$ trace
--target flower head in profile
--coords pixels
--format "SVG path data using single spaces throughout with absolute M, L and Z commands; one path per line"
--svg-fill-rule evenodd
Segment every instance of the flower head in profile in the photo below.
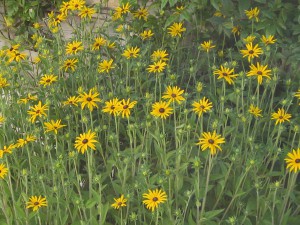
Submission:
M 4 154 L 11 154 L 12 152 L 16 147 L 16 146 L 15 144 L 11 144 L 7 146 L 5 145 L 4 144 L 3 149 L 0 149 L 0 158 L 2 158 Z
M 245 10 L 245 13 L 249 20 L 254 19 L 255 19 L 257 23 L 259 21 L 258 17 L 260 10 L 259 11 L 258 7 L 255 7 L 253 10 L 252 8 L 249 10 Z
M 141 39 L 142 37 L 142 40 L 145 40 L 151 38 L 154 34 L 151 29 L 147 29 L 149 30 L 145 30 L 141 33 L 140 34 Z
M 180 37 L 181 37 L 181 33 L 187 30 L 186 29 L 186 28 L 183 27 L 183 23 L 179 22 L 179 23 L 174 22 L 169 28 L 166 29 L 168 29 L 168 33 L 173 37 L 179 36 Z
M 269 70 L 267 69 L 268 65 L 260 65 L 257 61 L 257 66 L 256 66 L 252 64 L 250 65 L 250 69 L 251 69 L 247 74 L 247 76 L 256 76 L 257 78 L 258 84 L 262 84 L 263 80 L 263 76 L 264 77 L 268 79 L 271 79 L 270 74 L 271 70 Z
M 152 61 L 156 62 L 160 60 L 163 61 L 167 61 L 168 59 L 168 54 L 166 50 L 164 50 L 158 49 L 160 50 L 156 50 L 152 53 L 151 57 Z
M 76 138 L 74 146 L 77 150 L 83 154 L 87 151 L 88 148 L 90 148 L 94 150 L 96 150 L 96 148 L 95 143 L 99 143 L 97 142 L 99 141 L 95 140 L 96 136 L 96 133 L 91 131 L 89 129 L 87 133 L 80 134 L 80 136 Z
M 52 83 L 57 81 L 58 78 L 59 77 L 52 74 L 48 75 L 45 75 L 41 78 L 39 83 L 45 87 L 51 85 Z
M 102 72 L 110 73 L 108 72 L 112 69 L 116 67 L 114 66 L 113 65 L 113 59 L 109 59 L 111 60 L 103 60 L 103 61 L 99 63 L 98 68 L 98 72 L 100 73 L 104 73 Z
M 130 110 L 136 105 L 137 101 L 134 101 L 130 102 L 130 98 L 126 100 L 124 99 L 123 98 L 121 102 L 120 103 L 120 112 L 122 116 L 123 119 L 124 117 L 129 118 L 131 112 Z
M 114 99 L 105 102 L 105 105 L 102 110 L 103 112 L 108 113 L 115 116 L 119 115 L 119 114 L 121 110 L 121 103 L 118 98 L 112 98 Z
M 259 57 L 260 54 L 264 54 L 263 53 L 262 49 L 258 47 L 258 44 L 257 44 L 253 47 L 252 41 L 251 43 L 246 44 L 246 47 L 247 49 L 240 50 L 240 51 L 243 56 L 243 58 L 246 57 L 248 57 L 248 61 L 251 62 L 249 61 L 255 57 Z
M 123 195 L 122 194 L 120 198 L 114 198 L 114 202 L 115 201 L 111 206 L 116 209 L 118 209 L 122 207 L 125 207 L 126 205 L 127 199 L 123 197 L 125 196 Z
M 201 150 L 203 151 L 207 149 L 209 149 L 211 155 L 215 155 L 217 153 L 217 149 L 218 150 L 222 151 L 222 149 L 219 145 L 225 143 L 225 139 L 216 133 L 216 131 L 213 131 L 213 133 L 209 132 L 203 132 L 200 138 L 199 137 L 199 142 L 196 144 L 201 146 Z
M 216 79 L 223 79 L 221 78 L 225 79 L 226 82 L 230 84 L 230 85 L 234 83 L 233 79 L 234 79 L 239 75 L 235 74 L 232 73 L 234 73 L 234 69 L 231 69 L 224 67 L 221 65 L 221 69 L 213 71 L 215 75 L 219 75 L 220 76 Z
M 298 98 L 299 101 L 300 99 L 300 89 L 298 89 L 298 91 L 293 95 Z M 300 103 L 299 102 L 299 104 L 300 104 Z
M 102 37 L 96 37 L 94 40 L 94 42 L 92 46 L 92 50 L 99 50 L 101 46 L 105 46 L 107 43 L 106 39 L 105 39 Z
M 80 9 L 80 13 L 78 15 L 81 19 L 86 18 L 87 18 L 91 19 L 92 15 L 93 15 L 97 12 L 96 11 L 94 8 L 90 8 L 85 6 Z
M 248 112 L 254 116 L 257 117 L 262 117 L 262 113 L 261 115 L 262 110 L 258 107 L 253 105 L 254 104 L 251 104 L 249 109 Z
M 68 55 L 77 54 L 78 51 L 81 51 L 85 48 L 82 46 L 82 42 L 78 41 L 75 41 L 68 43 L 66 47 L 66 54 Z
M 261 39 L 261 40 L 266 46 L 270 44 L 274 44 L 276 41 L 276 40 L 273 35 L 265 36 L 264 34 Z
M 38 196 L 33 196 L 31 197 L 30 197 L 28 202 L 26 203 L 27 205 L 26 209 L 27 208 L 31 208 L 34 210 L 32 211 L 36 211 L 40 208 L 44 206 L 47 206 L 47 202 L 46 197 Z
M 25 139 L 22 138 L 18 139 L 16 145 L 15 143 L 15 147 L 20 148 L 31 142 L 35 141 L 36 139 L 37 138 L 33 135 L 27 135 Z
M 182 95 L 184 92 L 184 90 L 182 90 L 178 87 L 176 86 L 174 87 L 168 86 L 167 89 L 162 97 L 164 99 L 168 99 L 172 102 L 176 101 L 176 102 L 180 104 L 182 100 L 183 102 L 185 99 Z
M 80 97 L 75 96 L 71 96 L 69 97 L 68 98 L 65 102 L 64 100 L 63 104 L 64 106 L 69 105 L 78 106 L 78 103 L 77 105 L 79 98 Z
M 286 168 L 291 172 L 298 173 L 296 172 L 300 171 L 300 148 L 299 148 L 296 150 L 293 149 L 292 152 L 290 152 L 288 153 L 286 158 L 283 160 L 285 160 L 287 164 Z
M 74 72 L 77 66 L 78 59 L 74 58 L 72 59 L 67 59 L 65 60 L 63 65 L 62 68 L 62 70 L 63 68 L 65 72 L 70 69 L 71 70 Z
M 157 62 L 155 62 L 151 65 L 149 65 L 149 67 L 147 69 L 149 73 L 158 73 L 162 72 L 165 68 L 167 64 L 163 61 L 161 60 Z
M 8 60 L 9 64 L 10 63 L 14 61 L 17 62 L 19 62 L 25 59 L 27 55 L 25 53 L 21 53 L 17 51 L 15 51 L 8 54 L 9 59 Z
M 133 58 L 137 58 L 139 56 L 140 48 L 136 47 L 128 47 L 124 52 L 122 55 L 128 59 Z
M 163 203 L 167 200 L 167 196 L 165 191 L 157 189 L 153 190 L 148 190 L 148 193 L 144 193 L 143 196 L 143 198 L 146 200 L 143 200 L 143 204 L 145 205 L 147 209 L 151 210 L 153 212 L 157 207 L 158 209 L 159 204 Z
M 250 35 L 248 36 L 242 40 L 246 43 L 252 43 L 255 39 L 256 37 L 252 35 Z
M 169 108 L 170 102 L 159 101 L 161 102 L 156 102 L 152 105 L 152 109 L 151 114 L 152 115 L 156 117 L 161 117 L 159 118 L 165 119 L 171 115 L 173 110 L 170 106 Z
M 148 21 L 147 20 L 149 13 L 147 9 L 143 7 L 134 12 L 133 13 L 134 18 L 137 18 L 141 20 L 142 18 L 144 21 Z
M 292 115 L 287 113 L 283 108 L 279 109 L 277 110 L 279 111 L 272 113 L 271 118 L 271 119 L 276 120 L 275 126 L 276 125 L 279 123 L 280 124 L 286 121 L 288 121 L 289 123 L 291 116 L 292 118 Z
M 5 164 L 1 163 L 0 166 L 0 178 L 3 179 L 5 178 L 6 175 L 7 177 L 8 169 Z
M 232 30 L 230 31 L 235 35 L 240 35 L 242 29 L 241 26 L 237 25 L 238 26 L 233 26 Z
M 96 90 L 93 94 L 93 90 L 89 90 L 89 93 L 84 92 L 80 94 L 78 98 L 78 102 L 81 102 L 81 108 L 84 109 L 87 105 L 87 108 L 91 111 L 93 111 L 94 107 L 97 108 L 98 108 L 97 102 L 100 102 L 101 100 L 102 99 L 98 98 L 99 94 Z
M 52 131 L 56 134 L 58 133 L 58 129 L 62 128 L 63 127 L 67 125 L 62 125 L 61 122 L 61 120 L 55 120 L 57 121 L 52 120 L 49 122 L 44 122 L 44 124 L 46 128 L 45 133 L 47 132 L 51 132 Z
M 210 40 L 208 41 L 203 41 L 205 42 L 201 43 L 201 47 L 205 50 L 206 50 L 207 54 L 210 50 L 211 49 L 217 47 L 214 45 L 212 45 L 212 41 Z
M 199 117 L 202 116 L 203 113 L 210 111 L 213 106 L 212 102 L 211 102 L 205 97 L 204 97 L 198 101 L 199 102 L 195 101 L 194 101 L 192 105 L 194 108 L 191 110 L 198 114 Z
M 7 80 L 7 79 L 3 77 L 2 78 L 0 74 L 0 88 L 2 88 L 10 86 L 10 85 Z
M 28 110 L 27 113 L 32 116 L 31 117 L 30 119 L 33 124 L 38 116 L 39 117 L 42 118 L 43 116 L 45 117 L 47 116 L 46 112 L 48 109 L 48 108 L 47 104 L 43 105 L 42 104 L 40 100 L 39 103 L 36 105 L 30 107 L 31 110 Z

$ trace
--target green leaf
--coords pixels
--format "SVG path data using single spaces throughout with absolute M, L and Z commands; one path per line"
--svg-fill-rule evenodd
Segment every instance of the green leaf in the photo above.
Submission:
M 245 10 L 248 10 L 250 7 L 250 1 L 240 0 L 239 0 L 238 7 L 241 14 L 243 15 Z
M 178 20 L 179 15 L 178 14 L 174 14 L 172 15 L 167 19 L 165 24 L 164 29 L 166 28 L 172 23 Z
M 162 0 L 161 3 L 161 10 L 165 7 L 169 0 Z
M 178 1 L 179 0 L 169 0 L 169 3 L 172 8 Z
M 204 217 L 208 220 L 213 218 L 216 217 L 216 216 L 224 211 L 224 209 L 220 209 L 218 210 L 214 210 L 206 212 L 205 211 Z
M 89 209 L 95 206 L 98 201 L 94 199 L 91 199 L 87 200 L 87 201 L 85 205 L 87 209 Z
M 213 7 L 217 10 L 219 11 L 220 9 L 218 4 L 215 0 L 211 0 L 210 2 Z

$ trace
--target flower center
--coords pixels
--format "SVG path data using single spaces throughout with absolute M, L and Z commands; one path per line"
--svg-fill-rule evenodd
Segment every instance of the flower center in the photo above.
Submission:
M 71 49 L 74 51 L 78 48 L 75 46 Z
M 154 202 L 158 201 L 158 199 L 159 198 L 155 197 L 152 199 Z
M 124 105 L 123 108 L 123 109 L 127 109 L 128 107 L 128 105 Z
M 159 66 L 155 66 L 155 69 L 158 70 L 159 68 Z
M 111 108 L 113 111 L 115 108 L 115 106 L 112 105 Z
M 279 119 L 283 119 L 283 116 L 279 116 Z
M 295 160 L 295 163 L 300 163 L 300 159 L 299 158 Z
M 262 71 L 257 71 L 257 75 L 262 75 Z
M 223 76 L 227 76 L 228 74 L 224 72 L 222 74 Z
M 87 97 L 86 101 L 87 100 L 88 101 L 92 101 L 92 98 L 91 97 Z
M 85 140 L 82 140 L 83 145 L 84 144 L 88 143 L 88 139 L 83 139 Z
M 214 144 L 214 140 L 213 139 L 209 139 L 208 142 L 210 144 Z
M 50 83 L 51 81 L 52 80 L 48 79 L 47 78 L 46 83 Z
M 252 55 L 254 52 L 253 50 L 250 50 L 249 53 L 250 54 Z
M 120 206 L 122 205 L 122 202 L 119 202 L 117 203 L 119 207 Z
M 200 109 L 203 109 L 201 110 L 205 109 L 205 106 L 204 105 L 200 105 Z
M 40 110 L 36 110 L 36 114 L 40 114 Z
M 177 96 L 177 95 L 173 93 L 172 95 L 171 93 L 171 96 L 172 98 L 176 98 Z
M 39 202 L 34 202 L 35 207 L 36 206 L 39 205 Z
M 159 111 L 160 113 L 164 113 L 165 111 L 165 109 L 164 108 L 160 108 Z

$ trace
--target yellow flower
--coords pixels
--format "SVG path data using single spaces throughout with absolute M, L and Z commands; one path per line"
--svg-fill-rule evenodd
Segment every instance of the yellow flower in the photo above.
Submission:
M 96 90 L 95 93 L 92 93 L 92 90 L 89 90 L 89 93 L 84 92 L 79 95 L 78 102 L 82 102 L 81 104 L 81 108 L 84 109 L 86 105 L 90 111 L 94 111 L 93 110 L 94 107 L 98 108 L 98 105 L 95 103 L 101 101 L 101 99 L 97 97 L 99 94 Z
M 27 203 L 27 207 L 25 208 L 33 208 L 33 211 L 37 211 L 39 208 L 43 206 L 47 206 L 47 202 L 46 197 L 37 196 L 33 196 L 31 197 L 30 197 L 28 202 Z
M 0 176 L 3 180 L 4 179 L 8 172 L 8 169 L 5 164 L 1 163 L 0 166 Z
M 69 9 L 70 10 L 71 9 L 71 5 L 69 1 L 65 2 L 64 0 L 60 6 L 59 10 L 61 14 L 63 14 L 67 15 Z
M 46 129 L 45 133 L 48 132 L 52 131 L 56 134 L 58 133 L 58 129 L 62 128 L 63 127 L 67 125 L 63 125 L 59 123 L 61 123 L 61 120 L 55 120 L 57 121 L 52 120 L 49 122 L 44 122 L 45 127 L 46 125 Z
M 37 22 L 36 22 L 33 24 L 33 28 L 36 29 L 40 29 L 41 28 L 41 24 Z
M 152 109 L 151 114 L 152 115 L 156 117 L 161 117 L 159 118 L 165 119 L 172 114 L 172 110 L 173 110 L 170 106 L 169 108 L 170 102 L 159 101 L 161 102 L 156 102 L 152 105 Z
M 172 102 L 176 101 L 176 102 L 180 104 L 182 102 L 180 101 L 184 101 L 186 99 L 182 96 L 181 96 L 184 92 L 184 90 L 182 90 L 176 86 L 174 87 L 168 86 L 167 89 L 162 97 L 164 99 L 168 99 Z
M 241 30 L 241 26 L 233 26 L 232 31 L 233 34 L 236 35 L 240 35 Z
M 120 198 L 114 198 L 114 202 L 115 201 L 111 206 L 116 209 L 119 209 L 121 207 L 125 207 L 126 205 L 127 199 L 123 197 L 125 196 L 123 195 L 122 194 Z
M 134 18 L 143 19 L 146 21 L 147 21 L 147 18 L 149 14 L 148 10 L 145 8 L 143 7 L 134 12 L 133 13 Z
M 79 98 L 75 96 L 73 96 L 69 97 L 65 102 L 64 100 L 63 105 L 71 105 L 78 106 L 78 103 L 77 105 Z
M 155 50 L 151 56 L 152 61 L 156 62 L 160 60 L 162 61 L 166 61 L 168 60 L 167 56 L 168 58 L 168 52 L 167 54 L 166 50 L 156 50 L 156 52 Z
M 132 58 L 136 58 L 140 55 L 139 54 L 140 49 L 137 47 L 133 47 L 129 48 L 129 46 L 124 52 L 122 55 L 128 59 Z
M 154 34 L 151 29 L 147 30 L 146 30 L 141 33 L 140 34 L 141 39 L 142 37 L 142 40 L 145 40 L 151 38 Z
M 262 117 L 261 111 L 262 111 L 259 107 L 255 106 L 252 104 L 251 103 L 249 110 L 248 110 L 250 114 L 251 114 L 256 117 Z
M 121 103 L 118 99 L 119 98 L 115 98 L 111 100 L 105 102 L 105 106 L 103 107 L 102 111 L 110 114 L 115 116 L 119 115 L 120 111 L 121 113 L 122 108 Z
M 89 17 L 87 18 L 91 19 L 92 15 L 96 13 L 96 10 L 94 8 L 90 8 L 85 6 L 80 9 L 80 13 L 77 15 L 81 17 L 81 19 L 85 18 Z
M 298 91 L 293 95 L 298 98 L 299 101 L 300 99 L 300 89 L 298 89 Z M 300 106 L 300 103 L 299 104 Z
M 152 73 L 161 72 L 165 69 L 165 67 L 167 64 L 161 60 L 157 62 L 154 62 L 154 64 L 148 66 L 150 67 L 147 68 L 148 72 Z
M 32 142 L 36 140 L 36 137 L 32 135 L 27 135 L 25 139 L 22 138 L 18 139 L 16 145 L 15 143 L 15 147 L 19 148 L 25 146 L 27 143 Z
M 276 42 L 276 38 L 275 40 L 273 35 L 270 35 L 266 37 L 264 34 L 261 39 L 261 40 L 266 46 L 270 44 L 274 44 Z
M 78 59 L 74 58 L 72 59 L 66 59 L 64 62 L 63 66 L 60 68 L 64 69 L 65 73 L 68 69 L 70 69 L 74 72 L 77 66 L 76 65 L 78 61 Z
M 216 131 L 213 131 L 213 133 L 209 132 L 203 132 L 200 138 L 199 139 L 199 143 L 198 141 L 197 145 L 201 145 L 201 150 L 203 151 L 209 148 L 210 149 L 210 153 L 211 155 L 215 155 L 217 153 L 217 149 L 221 151 L 222 151 L 222 148 L 218 145 L 224 143 L 225 143 L 225 139 L 220 135 L 216 134 Z
M 0 117 L 0 124 L 2 124 L 5 120 L 5 116 L 4 118 L 1 114 Z
M 113 59 L 108 60 L 110 61 L 107 60 L 103 60 L 103 61 L 99 63 L 98 68 L 98 72 L 101 73 L 105 72 L 107 73 L 112 69 L 116 67 L 114 66 L 113 65 Z
M 181 23 L 175 23 L 177 22 L 173 23 L 171 27 L 167 28 L 169 31 L 168 33 L 173 37 L 179 36 L 180 37 L 181 37 L 181 33 L 187 30 L 185 29 L 187 28 L 182 27 L 183 25 L 183 23 L 179 22 Z
M 8 54 L 9 57 L 8 62 L 11 63 L 13 61 L 20 62 L 20 61 L 25 59 L 26 58 L 26 54 L 25 53 L 21 53 L 17 51 L 15 51 Z
M 84 154 L 88 147 L 94 150 L 96 150 L 95 144 L 93 143 L 97 143 L 99 142 L 95 140 L 96 136 L 96 134 L 95 132 L 91 132 L 89 129 L 87 133 L 80 134 L 80 136 L 76 138 L 74 146 L 77 150 L 83 154 Z
M 31 114 L 31 119 L 30 119 L 32 123 L 34 123 L 36 119 L 36 117 L 40 117 L 47 116 L 46 112 L 44 112 L 48 110 L 48 106 L 46 104 L 42 106 L 42 104 L 40 100 L 38 104 L 33 106 L 34 107 L 30 107 L 31 110 L 28 110 L 27 112 L 30 116 Z
M 161 190 L 156 189 L 154 190 L 148 190 L 148 193 L 144 193 L 143 196 L 143 198 L 146 200 L 143 200 L 143 204 L 145 204 L 146 208 L 152 211 L 153 212 L 157 207 L 158 209 L 159 204 L 163 203 L 167 200 L 167 196 L 165 192 Z
M 259 65 L 261 64 L 257 63 L 257 66 L 256 66 L 252 64 L 250 65 L 250 69 L 251 69 L 247 74 L 247 76 L 257 76 L 258 84 L 262 84 L 263 78 L 264 77 L 268 78 L 266 79 L 271 79 L 270 76 L 270 74 L 271 70 L 267 70 L 268 65 L 264 66 L 265 65 Z
M 240 50 L 240 51 L 243 56 L 243 58 L 248 56 L 248 61 L 251 62 L 249 61 L 255 57 L 259 57 L 260 54 L 264 54 L 263 53 L 262 49 L 258 47 L 258 44 L 257 44 L 253 47 L 252 41 L 251 43 L 246 44 L 246 48 L 248 49 Z
M 245 43 L 252 43 L 255 39 L 257 37 L 250 35 L 248 36 L 247 37 L 243 39 Z
M 52 74 L 50 75 L 44 75 L 41 79 L 39 83 L 45 87 L 50 85 L 54 82 L 57 81 L 58 77 L 59 76 L 52 75 Z
M 0 88 L 3 88 L 9 86 L 11 85 L 8 83 L 6 78 L 1 77 L 1 74 L 0 76 Z
M 68 43 L 66 47 L 66 54 L 71 55 L 71 54 L 75 54 L 79 51 L 83 50 L 85 48 L 82 46 L 82 42 L 78 41 L 74 41 L 69 43 Z
M 214 45 L 212 45 L 212 41 L 210 40 L 208 41 L 204 41 L 201 45 L 201 46 L 205 51 L 206 49 L 207 54 L 210 50 L 211 49 L 217 47 Z
M 233 77 L 234 79 L 239 75 L 235 74 L 231 74 L 234 73 L 234 69 L 231 69 L 224 67 L 221 65 L 221 69 L 219 70 L 215 70 L 214 73 L 215 75 L 219 75 L 220 76 L 216 79 L 222 79 L 222 78 L 226 80 L 226 83 L 227 81 L 230 85 L 233 84 L 234 84 Z
M 122 115 L 122 118 L 126 117 L 129 118 L 131 111 L 130 113 L 130 109 L 132 109 L 135 105 L 137 102 L 138 101 L 134 101 L 130 102 L 130 97 L 128 100 L 127 98 L 127 102 L 125 99 L 122 99 L 121 103 L 120 101 L 120 111 Z
M 194 101 L 192 105 L 194 108 L 191 110 L 198 114 L 199 117 L 202 116 L 203 113 L 211 110 L 212 106 L 213 108 L 212 102 L 208 102 L 210 101 L 205 97 L 198 101 L 200 102 Z
M 259 21 L 258 16 L 260 11 L 256 6 L 253 10 L 251 7 L 251 10 L 245 10 L 245 13 L 249 20 L 253 19 L 253 17 L 256 21 L 257 22 Z
M 101 46 L 105 46 L 107 42 L 103 37 L 96 37 L 94 42 L 92 46 L 92 50 L 99 50 Z
M 28 93 L 27 97 L 26 98 L 22 98 L 18 100 L 19 105 L 21 103 L 25 104 L 29 101 L 34 101 L 38 99 L 36 95 L 32 96 L 31 93 Z
M 276 121 L 275 125 L 277 125 L 279 122 L 280 124 L 286 121 L 290 121 L 290 119 L 292 116 L 292 115 L 287 113 L 283 108 L 279 109 L 277 110 L 279 111 L 272 113 L 272 115 L 271 119 L 275 119 Z
M 300 148 L 296 149 L 298 150 L 294 150 L 293 148 L 292 152 L 288 153 L 286 158 L 283 160 L 285 160 L 287 164 L 286 168 L 290 170 L 290 172 L 294 172 L 295 173 L 299 171 L 300 171 Z
M 66 14 L 61 13 L 56 16 L 56 17 L 49 20 L 48 25 L 51 27 L 56 27 L 62 22 L 66 20 Z
M 70 9 L 73 10 L 81 10 L 85 5 L 85 0 L 70 0 Z

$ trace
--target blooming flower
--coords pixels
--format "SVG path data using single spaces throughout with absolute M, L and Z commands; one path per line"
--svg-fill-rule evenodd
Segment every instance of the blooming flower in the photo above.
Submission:
M 205 50 L 206 50 L 207 54 L 210 50 L 211 49 L 217 47 L 214 45 L 212 45 L 212 41 L 210 40 L 208 41 L 203 41 L 205 42 L 201 43 L 201 47 Z
M 299 171 L 300 171 L 300 148 L 296 149 L 298 150 L 294 150 L 293 148 L 292 152 L 288 153 L 286 158 L 283 160 L 285 160 L 287 164 L 286 168 L 290 170 L 290 172 L 294 172 L 295 173 Z
M 182 96 L 181 95 L 183 94 L 184 90 L 182 90 L 176 86 L 174 87 L 168 86 L 167 89 L 162 97 L 164 99 L 168 99 L 173 102 L 175 101 L 180 104 L 182 102 L 180 101 L 184 101 L 186 99 Z
M 142 19 L 146 21 L 147 21 L 147 18 L 149 14 L 148 10 L 145 8 L 143 7 L 134 12 L 133 13 L 134 18 Z
M 262 49 L 258 47 L 258 44 L 257 44 L 253 47 L 252 41 L 251 43 L 246 44 L 246 48 L 248 49 L 240 50 L 240 51 L 243 56 L 243 58 L 246 57 L 248 57 L 248 61 L 251 62 L 249 61 L 255 57 L 259 57 L 259 54 L 263 54 L 263 53 Z
M 156 117 L 162 117 L 160 118 L 165 119 L 172 114 L 172 110 L 174 110 L 170 107 L 169 106 L 170 102 L 159 101 L 161 102 L 156 102 L 152 105 L 152 109 L 151 114 L 152 115 Z
M 224 143 L 225 143 L 225 139 L 220 135 L 216 134 L 216 131 L 213 131 L 213 133 L 209 132 L 203 132 L 200 138 L 199 139 L 199 143 L 198 141 L 197 145 L 201 145 L 201 150 L 203 151 L 209 148 L 210 149 L 210 153 L 211 155 L 215 155 L 217 153 L 217 149 L 221 151 L 222 151 L 222 148 L 218 145 Z
M 116 68 L 113 65 L 113 59 L 108 60 L 110 61 L 106 60 L 103 60 L 103 61 L 99 63 L 98 68 L 98 72 L 101 73 L 105 72 L 108 73 L 111 69 Z
M 79 95 L 78 102 L 81 102 L 81 108 L 84 109 L 86 105 L 90 111 L 94 111 L 93 110 L 94 107 L 98 108 L 98 105 L 95 103 L 101 101 L 101 99 L 97 97 L 100 94 L 96 91 L 95 93 L 92 93 L 92 90 L 89 90 L 89 93 L 84 92 Z
M 180 37 L 181 37 L 181 33 L 187 30 L 185 29 L 187 28 L 182 27 L 183 25 L 184 24 L 180 22 L 178 23 L 174 22 L 176 23 L 173 23 L 171 27 L 167 28 L 169 31 L 168 33 L 173 37 L 179 36 Z
M 18 139 L 16 145 L 15 143 L 15 147 L 19 148 L 25 146 L 27 143 L 32 142 L 36 140 L 36 137 L 33 135 L 27 135 L 25 139 L 22 138 Z
M 85 0 L 70 0 L 70 9 L 73 10 L 81 10 L 85 5 Z
M 65 60 L 63 65 L 62 67 L 65 71 L 65 72 L 69 69 L 70 69 L 74 72 L 77 66 L 76 65 L 78 61 L 78 59 L 76 58 L 72 58 L 74 59 L 67 59 Z
M 78 106 L 78 103 L 77 105 L 79 98 L 80 97 L 74 96 L 69 96 L 67 100 L 63 102 L 63 105 L 71 105 Z
M 108 113 L 112 115 L 116 116 L 120 113 L 121 109 L 121 102 L 117 99 L 119 98 L 115 98 L 111 100 L 105 102 L 105 105 L 102 110 L 103 112 Z
M 105 46 L 107 42 L 103 37 L 96 37 L 94 42 L 92 46 L 92 50 L 99 50 L 101 46 Z
M 77 54 L 78 51 L 81 51 L 85 48 L 82 46 L 82 42 L 78 41 L 74 41 L 69 43 L 68 43 L 66 47 L 66 54 L 69 55 L 73 54 Z
M 8 172 L 8 169 L 5 164 L 1 163 L 0 166 L 0 176 L 3 180 L 4 179 Z
M 52 74 L 50 75 L 44 75 L 41 79 L 39 83 L 45 87 L 50 85 L 54 82 L 57 81 L 58 78 L 59 77 Z
M 144 199 L 143 202 L 145 204 L 146 208 L 152 211 L 153 212 L 157 207 L 158 209 L 159 204 L 163 203 L 167 200 L 167 196 L 165 191 L 156 189 L 154 190 L 148 190 L 148 193 L 144 193 L 143 196 Z
M 58 133 L 58 129 L 62 128 L 63 127 L 67 125 L 62 125 L 61 122 L 61 120 L 55 120 L 57 121 L 52 120 L 49 122 L 44 122 L 44 124 L 46 128 L 45 134 L 47 132 L 53 131 L 56 135 Z
M 195 100 L 192 105 L 194 108 L 191 110 L 198 114 L 199 117 L 202 116 L 203 113 L 211 110 L 212 106 L 213 108 L 212 102 L 210 102 L 208 101 L 210 100 L 205 97 L 202 98 L 202 99 L 197 102 Z
M 287 113 L 283 108 L 279 109 L 277 110 L 279 111 L 272 113 L 271 117 L 272 115 L 271 119 L 276 119 L 276 121 L 275 125 L 277 125 L 279 122 L 280 124 L 286 121 L 290 121 L 290 119 L 292 116 L 292 115 Z
M 38 104 L 33 106 L 34 107 L 30 107 L 31 110 L 28 110 L 27 112 L 30 116 L 31 114 L 31 119 L 30 119 L 32 123 L 34 123 L 36 119 L 36 117 L 40 117 L 47 116 L 46 112 L 44 112 L 48 110 L 48 106 L 46 104 L 44 105 L 43 106 L 40 100 Z
M 147 68 L 148 72 L 152 73 L 161 72 L 165 69 L 165 67 L 167 64 L 161 60 L 157 62 L 154 62 L 154 64 L 148 66 L 150 67 Z
M 250 35 L 248 36 L 242 40 L 246 43 L 252 43 L 255 39 L 257 37 Z
M 241 30 L 241 26 L 237 25 L 239 26 L 233 26 L 232 30 L 230 31 L 235 35 L 240 35 Z
M 254 116 L 257 117 L 262 117 L 261 111 L 262 111 L 259 107 L 255 106 L 252 104 L 251 104 L 249 109 L 248 112 Z
M 273 35 L 270 35 L 266 37 L 264 34 L 261 39 L 261 40 L 266 46 L 270 44 L 274 44 L 276 42 L 276 38 L 275 40 Z
M 145 40 L 151 38 L 154 34 L 151 29 L 147 29 L 149 30 L 145 30 L 141 33 L 140 34 L 141 39 L 142 37 L 142 40 Z
M 265 65 L 260 65 L 257 61 L 257 66 L 256 66 L 252 64 L 250 65 L 250 69 L 251 69 L 247 74 L 247 76 L 257 76 L 258 84 L 262 84 L 263 78 L 264 77 L 268 78 L 266 79 L 271 79 L 270 76 L 270 74 L 271 70 L 267 70 L 268 65 L 264 66 Z
M 96 138 L 96 132 L 92 132 L 89 129 L 87 133 L 80 134 L 80 136 L 76 138 L 74 146 L 77 150 L 83 154 L 84 154 L 88 147 L 94 150 L 96 150 L 95 144 L 93 143 L 98 143 L 98 141 L 94 139 Z
M 238 75 L 236 74 L 231 74 L 234 73 L 234 69 L 231 69 L 224 67 L 221 65 L 221 69 L 219 70 L 215 70 L 214 73 L 215 75 L 219 75 L 220 76 L 216 79 L 222 79 L 222 78 L 226 80 L 226 82 L 230 84 L 230 85 L 234 83 L 233 78 L 235 79 Z
M 300 99 L 300 89 L 298 89 L 298 91 L 293 95 L 298 98 L 299 101 Z M 299 104 L 300 106 L 300 103 Z
M 168 58 L 168 52 L 167 54 L 166 50 L 157 50 L 153 52 L 151 56 L 152 61 L 156 62 L 160 60 L 162 61 L 166 61 L 168 60 L 167 56 Z
M 80 9 L 80 13 L 77 15 L 81 17 L 81 19 L 89 17 L 87 18 L 91 19 L 92 15 L 96 13 L 96 10 L 93 8 L 91 8 L 84 6 Z
M 37 211 L 40 207 L 45 206 L 47 206 L 47 202 L 46 197 L 38 196 L 34 196 L 30 197 L 28 202 L 26 203 L 27 205 L 26 209 L 27 208 L 33 208 L 33 211 Z
M 253 10 L 252 8 L 249 10 L 245 10 L 245 13 L 249 20 L 254 19 L 255 19 L 257 23 L 259 21 L 258 16 L 260 11 L 256 6 Z
M 122 194 L 120 198 L 114 198 L 114 202 L 115 201 L 111 206 L 116 209 L 119 209 L 121 207 L 125 207 L 126 205 L 127 199 L 123 197 L 125 196 L 123 195 Z
M 128 47 L 124 52 L 122 55 L 128 59 L 133 58 L 137 58 L 139 55 L 140 48 L 136 47 Z
M 135 105 L 137 102 L 138 101 L 134 101 L 130 102 L 130 98 L 126 100 L 124 99 L 123 98 L 121 102 L 120 103 L 120 111 L 122 115 L 122 118 L 126 117 L 129 118 L 130 114 L 130 109 L 132 109 Z
M 8 54 L 9 59 L 8 60 L 9 64 L 10 63 L 13 61 L 20 62 L 20 61 L 25 59 L 26 58 L 26 54 L 25 53 L 21 53 L 17 51 L 13 51 L 15 52 L 10 52 L 12 53 Z
M 1 76 L 0 74 L 0 88 L 3 88 L 9 86 L 11 85 L 8 83 L 6 78 L 2 77 Z

